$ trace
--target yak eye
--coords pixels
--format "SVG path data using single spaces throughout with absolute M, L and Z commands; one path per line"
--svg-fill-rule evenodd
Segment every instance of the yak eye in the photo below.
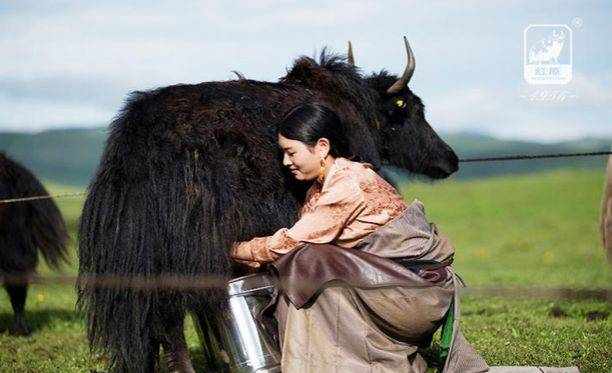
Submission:
M 395 101 L 396 106 L 400 107 L 401 108 L 405 108 L 407 104 L 406 103 L 403 99 L 399 99 Z

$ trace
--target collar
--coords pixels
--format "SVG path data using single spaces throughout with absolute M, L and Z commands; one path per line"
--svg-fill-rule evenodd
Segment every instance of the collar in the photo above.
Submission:
M 333 162 L 330 166 L 330 168 L 321 186 L 316 180 L 315 183 L 319 184 L 319 185 L 322 191 L 329 183 L 329 179 L 330 181 L 334 176 L 337 171 L 347 165 L 348 160 L 342 157 L 336 157 Z

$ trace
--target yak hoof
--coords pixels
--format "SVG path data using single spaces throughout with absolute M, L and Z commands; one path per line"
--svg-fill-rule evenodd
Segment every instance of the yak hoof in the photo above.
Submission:
M 25 322 L 15 322 L 9 329 L 9 334 L 13 336 L 29 336 L 32 332 L 31 330 Z

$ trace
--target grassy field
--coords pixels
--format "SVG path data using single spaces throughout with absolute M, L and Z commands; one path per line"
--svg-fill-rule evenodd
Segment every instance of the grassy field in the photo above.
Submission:
M 579 300 L 529 296 L 525 293 L 531 289 L 561 288 L 582 289 L 610 289 L 612 284 L 612 270 L 606 263 L 598 232 L 598 219 L 604 172 L 565 170 L 539 174 L 463 182 L 449 181 L 434 184 L 418 183 L 403 186 L 402 191 L 407 201 L 417 198 L 424 202 L 429 216 L 456 246 L 456 268 L 469 285 L 477 290 L 485 288 L 514 288 L 515 292 L 507 296 L 485 295 L 477 291 L 464 295 L 462 302 L 462 327 L 468 338 L 491 365 L 512 365 L 577 366 L 584 372 L 612 372 L 612 316 L 605 316 L 612 311 L 610 300 L 585 299 Z M 101 359 L 90 355 L 84 336 L 84 322 L 74 311 L 74 291 L 71 285 L 32 286 L 28 299 L 28 315 L 35 332 L 28 338 L 15 338 L 0 333 L 0 372 L 83 372 L 102 368 Z M 58 202 L 74 234 L 82 199 L 66 199 Z M 0 293 L 0 329 L 8 327 L 11 316 L 9 301 L 4 293 Z M 200 350 L 192 324 L 188 322 L 188 340 L 197 365 L 202 366 Z M 54 193 L 73 190 L 50 184 L 49 189 Z M 64 271 L 67 275 L 76 272 L 74 265 Z M 588 321 L 589 315 L 601 315 L 600 319 Z M 40 273 L 51 274 L 41 264 Z

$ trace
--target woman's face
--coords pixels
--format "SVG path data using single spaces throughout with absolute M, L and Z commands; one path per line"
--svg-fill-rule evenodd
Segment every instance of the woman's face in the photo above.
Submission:
M 310 146 L 300 141 L 286 138 L 279 134 L 278 137 L 278 142 L 283 151 L 283 165 L 288 167 L 296 180 L 307 181 L 316 179 L 319 174 L 321 167 L 321 159 L 325 159 L 329 152 L 329 141 L 325 138 L 320 138 L 314 146 Z

